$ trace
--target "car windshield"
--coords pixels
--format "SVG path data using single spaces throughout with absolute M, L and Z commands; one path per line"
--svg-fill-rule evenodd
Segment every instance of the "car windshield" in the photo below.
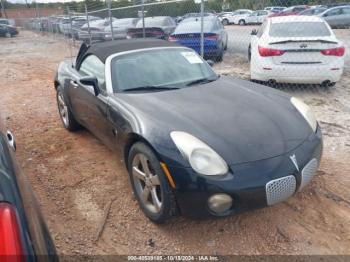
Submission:
M 166 48 L 154 50 L 144 51 L 127 54 L 113 58 L 111 62 L 111 73 L 114 92 L 123 92 L 133 89 L 140 89 L 149 87 L 167 88 L 182 88 L 194 84 L 207 82 L 216 80 L 218 77 L 206 62 L 192 50 L 184 48 Z
M 329 36 L 331 35 L 330 31 L 324 22 L 285 22 L 283 23 L 272 23 L 270 29 L 269 35 L 272 37 L 289 37 L 287 38 L 294 37 L 324 37 Z

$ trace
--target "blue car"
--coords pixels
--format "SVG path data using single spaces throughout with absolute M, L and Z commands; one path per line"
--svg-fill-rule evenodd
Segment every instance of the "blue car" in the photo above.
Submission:
M 222 61 L 224 52 L 227 48 L 228 40 L 228 36 L 222 24 L 218 18 L 214 16 L 208 16 L 204 18 L 204 54 L 205 58 L 209 58 L 218 61 Z M 173 34 L 170 35 L 168 41 L 176 42 L 180 44 L 193 49 L 200 54 L 201 48 L 200 49 L 201 35 L 201 20 L 199 16 L 195 18 L 188 18 L 184 20 L 178 25 Z

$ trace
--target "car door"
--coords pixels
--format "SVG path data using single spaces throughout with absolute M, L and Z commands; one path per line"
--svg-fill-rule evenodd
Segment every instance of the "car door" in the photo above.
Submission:
M 340 23 L 342 26 L 347 27 L 350 25 L 350 6 L 346 7 L 341 8 Z
M 339 23 L 339 19 L 341 12 L 341 8 L 335 8 L 330 10 L 322 16 L 327 21 L 330 26 L 337 26 Z
M 262 24 L 268 15 L 268 12 L 266 11 L 259 11 L 258 14 L 257 19 L 257 23 Z
M 250 24 L 254 24 L 258 22 L 258 12 L 256 12 L 258 11 L 254 12 L 248 16 L 247 15 L 246 22 L 246 23 Z
M 73 80 L 70 87 L 70 96 L 73 106 L 74 113 L 78 111 L 79 119 L 82 119 L 83 125 L 87 128 L 97 137 L 107 145 L 111 145 L 113 138 L 113 130 L 108 119 L 107 113 L 109 97 L 106 90 L 105 77 L 105 65 L 99 58 L 93 55 L 88 55 L 83 61 L 77 71 L 79 78 L 90 76 L 96 77 L 98 82 L 98 94 L 96 95 L 93 87 L 83 84 L 77 79 Z

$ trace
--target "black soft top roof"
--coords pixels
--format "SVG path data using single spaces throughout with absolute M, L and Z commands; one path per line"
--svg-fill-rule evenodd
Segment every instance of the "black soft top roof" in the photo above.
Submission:
M 76 67 L 79 68 L 81 63 L 84 59 L 86 57 L 90 55 L 96 55 L 104 64 L 108 56 L 114 54 L 129 51 L 148 48 L 159 47 L 176 47 L 181 45 L 163 40 L 155 39 L 145 39 L 132 39 L 124 40 L 110 41 L 95 43 L 89 46 L 84 43 L 81 46 L 78 54 L 76 63 Z

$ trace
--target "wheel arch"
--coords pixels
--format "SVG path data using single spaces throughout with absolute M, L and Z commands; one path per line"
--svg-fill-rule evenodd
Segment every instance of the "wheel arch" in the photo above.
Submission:
M 128 159 L 130 150 L 135 143 L 140 142 L 141 142 L 148 146 L 155 154 L 160 161 L 161 159 L 161 158 L 158 152 L 150 142 L 145 138 L 141 135 L 133 132 L 128 134 L 123 148 L 123 159 L 125 163 L 126 168 L 128 169 Z

